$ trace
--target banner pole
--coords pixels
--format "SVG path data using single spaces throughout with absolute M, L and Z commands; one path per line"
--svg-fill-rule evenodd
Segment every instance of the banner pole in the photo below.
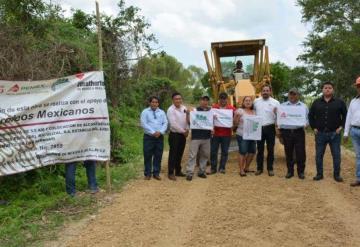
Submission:
M 97 0 L 95 1 L 96 5 L 96 11 L 97 29 L 98 39 L 99 65 L 99 70 L 102 71 L 103 71 L 103 54 L 102 41 L 101 26 L 100 17 L 99 4 Z M 106 178 L 106 189 L 109 194 L 111 191 L 111 180 L 110 161 L 110 157 L 109 160 L 105 162 Z

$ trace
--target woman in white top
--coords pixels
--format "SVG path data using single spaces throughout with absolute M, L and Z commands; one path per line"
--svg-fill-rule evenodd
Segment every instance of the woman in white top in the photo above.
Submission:
M 247 96 L 243 98 L 242 106 L 235 113 L 234 122 L 234 126 L 237 126 L 236 135 L 238 143 L 239 149 L 239 160 L 240 176 L 246 176 L 246 172 L 249 172 L 249 167 L 252 161 L 256 151 L 256 141 L 252 140 L 244 140 L 242 136 L 243 136 L 243 127 L 244 122 L 243 120 L 244 116 L 249 115 L 255 115 L 253 104 L 253 100 L 251 96 Z

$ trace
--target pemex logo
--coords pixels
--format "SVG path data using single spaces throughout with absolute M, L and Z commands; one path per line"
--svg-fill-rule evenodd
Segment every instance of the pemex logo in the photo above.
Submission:
M 20 90 L 20 86 L 17 84 L 16 84 L 10 88 L 7 92 L 14 92 L 15 93 L 19 91 Z

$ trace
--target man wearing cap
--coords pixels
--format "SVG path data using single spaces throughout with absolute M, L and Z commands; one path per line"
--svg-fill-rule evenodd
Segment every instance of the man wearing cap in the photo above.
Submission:
M 285 177 L 289 179 L 294 176 L 294 162 L 295 164 L 294 155 L 294 150 L 295 152 L 296 160 L 298 176 L 301 180 L 305 178 L 304 172 L 305 168 L 306 155 L 305 146 L 305 133 L 304 128 L 306 127 L 308 120 L 307 121 L 308 110 L 307 106 L 299 100 L 299 91 L 295 88 L 291 88 L 288 93 L 288 101 L 281 104 L 282 105 L 291 107 L 291 109 L 296 108 L 301 108 L 306 114 L 306 120 L 307 120 L 305 125 L 300 123 L 296 126 L 292 125 L 279 125 L 281 136 L 283 139 L 284 148 L 286 157 L 287 169 L 287 173 Z
M 206 178 L 206 165 L 210 158 L 210 140 L 212 132 L 211 130 L 193 129 L 191 131 L 191 139 L 189 151 L 189 159 L 186 171 L 187 175 L 186 180 L 187 178 L 187 182 L 192 180 L 195 166 L 197 157 L 199 158 L 199 166 L 198 177 L 202 178 Z M 210 111 L 209 102 L 209 96 L 202 96 L 200 100 L 200 106 L 196 108 L 196 111 Z
M 356 180 L 352 183 L 349 185 L 354 187 L 356 186 L 360 186 L 360 77 L 358 77 L 355 83 L 355 84 L 357 91 L 357 95 L 350 103 L 346 119 L 344 134 L 344 142 L 345 142 L 349 141 L 348 140 L 349 133 L 352 139 L 352 143 L 354 147 L 356 155 Z
M 264 151 L 265 145 L 265 141 L 267 148 L 267 170 L 269 176 L 274 176 L 273 168 L 274 156 L 274 150 L 276 131 L 275 127 L 276 115 L 276 110 L 280 103 L 276 100 L 270 96 L 272 92 L 271 85 L 263 85 L 261 92 L 261 97 L 257 98 L 254 102 L 254 107 L 257 115 L 262 117 L 262 136 L 260 141 L 257 141 L 257 148 L 258 150 L 256 159 L 257 165 L 257 170 L 255 175 L 259 175 L 263 173 Z
M 214 134 L 211 140 L 211 173 L 209 174 L 214 174 L 218 171 L 223 174 L 225 173 L 226 163 L 228 159 L 228 152 L 231 140 L 232 132 L 232 128 L 220 127 L 214 126 Z M 236 109 L 232 105 L 228 104 L 228 97 L 227 93 L 223 92 L 219 95 L 219 104 L 213 104 L 212 108 L 219 109 L 225 109 L 232 110 L 234 114 Z M 219 169 L 217 165 L 218 161 L 218 151 L 220 145 L 221 147 L 221 155 Z
M 318 181 L 323 179 L 323 159 L 327 144 L 329 144 L 333 160 L 333 177 L 336 182 L 343 182 L 343 178 L 340 176 L 341 156 L 341 131 L 345 123 L 347 111 L 346 106 L 343 100 L 334 97 L 334 86 L 332 82 L 326 82 L 322 84 L 322 90 L 323 96 L 315 100 L 311 106 L 309 112 L 309 121 L 311 128 L 314 130 L 316 146 L 316 165 L 317 173 L 313 180 Z

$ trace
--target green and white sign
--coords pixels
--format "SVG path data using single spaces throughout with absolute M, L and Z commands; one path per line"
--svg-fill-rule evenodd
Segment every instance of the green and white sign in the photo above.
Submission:
M 214 126 L 213 117 L 213 112 L 211 111 L 193 111 L 191 112 L 190 113 L 190 128 L 193 129 L 212 130 Z
M 245 115 L 243 119 L 244 119 L 244 123 L 243 138 L 245 140 L 261 140 L 262 130 L 262 117 L 253 115 Z

